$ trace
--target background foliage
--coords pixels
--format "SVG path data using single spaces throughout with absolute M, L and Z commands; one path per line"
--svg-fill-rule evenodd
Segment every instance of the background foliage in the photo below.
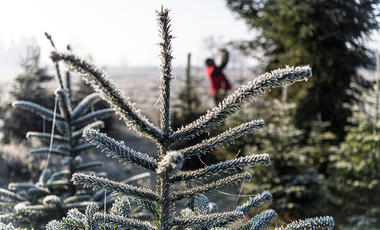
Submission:
M 305 84 L 296 86 L 289 90 L 289 98 L 291 102 L 297 101 L 296 123 L 299 127 L 307 125 L 309 121 L 317 120 L 317 113 L 321 114 L 322 121 L 332 121 L 329 130 L 338 135 L 336 141 L 343 141 L 345 132 L 344 127 L 350 112 L 341 106 L 346 102 L 353 102 L 354 98 L 346 93 L 351 81 L 362 83 L 365 82 L 362 76 L 358 75 L 357 67 L 374 67 L 374 55 L 367 47 L 368 37 L 373 30 L 380 29 L 377 20 L 379 1 L 375 0 L 358 1 L 354 0 L 336 0 L 332 1 L 316 0 L 307 0 L 303 1 L 293 0 L 227 0 L 227 5 L 239 18 L 243 18 L 250 28 L 257 29 L 258 35 L 250 41 L 237 41 L 233 44 L 239 47 L 247 54 L 258 58 L 262 61 L 265 71 L 285 65 L 302 65 L 306 63 L 313 66 L 313 73 L 316 77 Z M 274 91 L 273 96 L 279 96 L 278 91 Z
M 16 100 L 27 100 L 31 102 L 37 103 L 45 107 L 50 108 L 54 108 L 54 92 L 48 88 L 46 88 L 46 83 L 50 82 L 53 78 L 53 76 L 48 75 L 46 69 L 40 67 L 40 47 L 32 46 L 27 49 L 26 57 L 22 60 L 21 64 L 24 73 L 17 76 L 14 81 L 12 88 L 9 92 L 10 97 L 8 102 L 4 105 L 2 105 L 2 113 L 3 125 L 2 129 L 3 135 L 3 142 L 6 143 L 14 142 L 16 143 L 24 140 L 28 131 L 48 132 L 50 131 L 51 123 L 47 122 L 37 115 L 27 115 L 21 110 L 16 110 L 12 109 L 12 102 Z
M 330 156 L 332 163 L 330 168 L 332 175 L 330 182 L 334 197 L 333 201 L 337 205 L 342 208 L 342 218 L 345 225 L 369 229 L 380 229 L 380 223 L 378 219 L 380 213 L 379 205 L 380 200 L 378 195 L 380 191 L 379 169 L 380 165 L 379 133 L 380 129 L 379 114 L 380 116 L 379 105 L 379 83 L 377 74 L 376 81 L 372 89 L 368 89 L 356 84 L 351 84 L 356 96 L 362 103 L 360 104 L 345 104 L 353 112 L 349 119 L 350 125 L 346 126 L 347 134 L 344 141 L 341 143 L 339 152 Z

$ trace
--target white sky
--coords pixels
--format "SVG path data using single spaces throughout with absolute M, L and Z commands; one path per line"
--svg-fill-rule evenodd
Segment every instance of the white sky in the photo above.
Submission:
M 188 52 L 192 52 L 192 64 L 202 66 L 204 62 L 210 55 L 205 48 L 204 39 L 213 35 L 217 41 L 220 37 L 225 42 L 232 40 L 247 39 L 254 37 L 243 20 L 237 20 L 232 13 L 226 6 L 226 0 L 107 0 L 0 0 L 0 53 L 0 75 L 7 67 L 19 68 L 20 57 L 25 56 L 26 45 L 33 37 L 42 49 L 41 59 L 44 65 L 49 64 L 48 56 L 52 48 L 44 35 L 45 31 L 51 34 L 56 45 L 60 49 L 65 49 L 66 45 L 70 44 L 73 50 L 81 56 L 85 57 L 91 54 L 96 64 L 101 67 L 125 65 L 130 67 L 139 66 L 149 66 L 158 67 L 159 63 L 158 55 L 160 50 L 156 44 L 160 41 L 158 36 L 155 9 L 159 10 L 163 6 L 171 9 L 172 33 L 176 38 L 173 42 L 175 60 L 173 62 L 174 66 L 185 66 Z M 378 49 L 380 40 L 378 32 L 374 37 L 375 42 L 370 46 Z M 15 52 L 6 51 L 13 46 L 18 46 Z
M 36 42 L 42 49 L 42 62 L 48 64 L 47 57 L 51 47 L 44 35 L 45 30 L 51 35 L 58 49 L 65 49 L 66 45 L 70 44 L 73 50 L 81 56 L 91 55 L 98 66 L 110 66 L 126 64 L 128 66 L 159 66 L 159 49 L 156 44 L 161 40 L 158 36 L 155 9 L 159 10 L 163 6 L 171 9 L 172 29 L 172 34 L 176 37 L 173 41 L 174 50 L 173 54 L 176 59 L 173 62 L 174 66 L 185 66 L 188 52 L 192 52 L 192 63 L 196 65 L 202 65 L 208 54 L 204 47 L 204 38 L 211 36 L 221 39 L 226 42 L 235 39 L 246 39 L 253 36 L 243 20 L 236 20 L 232 13 L 226 6 L 226 0 L 191 0 L 186 1 L 174 0 L 137 0 L 133 1 L 125 0 L 64 0 L 0 0 L 0 43 L 5 50 L 10 47 L 12 41 L 16 44 L 20 44 L 23 36 L 26 39 L 35 38 Z M 24 51 L 18 54 L 20 58 L 25 55 Z

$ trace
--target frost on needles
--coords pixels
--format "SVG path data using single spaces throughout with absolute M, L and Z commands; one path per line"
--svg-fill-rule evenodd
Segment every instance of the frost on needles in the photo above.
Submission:
M 47 225 L 47 229 L 106 229 L 123 228 L 160 229 L 164 230 L 173 229 L 228 229 L 228 224 L 242 219 L 251 211 L 262 203 L 272 201 L 272 195 L 268 192 L 256 195 L 244 204 L 229 212 L 219 212 L 216 203 L 209 202 L 206 193 L 224 186 L 234 186 L 239 183 L 250 180 L 251 176 L 248 172 L 242 172 L 243 167 L 252 167 L 256 165 L 268 165 L 270 159 L 268 154 L 255 154 L 228 160 L 193 171 L 182 171 L 181 166 L 189 157 L 204 154 L 209 154 L 213 149 L 230 144 L 236 139 L 250 132 L 264 128 L 264 121 L 260 119 L 252 121 L 230 129 L 215 137 L 211 137 L 194 146 L 177 150 L 172 149 L 173 144 L 183 140 L 189 140 L 203 133 L 214 129 L 231 116 L 241 110 L 245 105 L 272 88 L 288 86 L 299 81 L 304 81 L 311 77 L 312 73 L 310 66 L 296 67 L 288 67 L 263 74 L 246 85 L 240 87 L 217 106 L 212 109 L 195 121 L 175 131 L 170 126 L 171 113 L 170 98 L 171 81 L 173 80 L 172 69 L 172 39 L 169 13 L 168 9 L 162 9 L 156 13 L 161 40 L 158 45 L 161 49 L 160 55 L 161 63 L 161 103 L 160 128 L 154 125 L 136 109 L 133 103 L 127 99 L 121 91 L 103 70 L 69 52 L 53 51 L 50 58 L 55 62 L 64 62 L 71 71 L 78 73 L 113 107 L 115 111 L 125 122 L 129 128 L 156 141 L 159 148 L 156 158 L 129 148 L 122 143 L 112 139 L 103 134 L 91 129 L 85 131 L 84 136 L 89 142 L 103 149 L 107 155 L 118 159 L 123 163 L 141 167 L 157 173 L 157 185 L 155 189 L 129 185 L 93 175 L 75 173 L 72 178 L 74 184 L 120 194 L 120 199 L 113 206 L 109 214 L 99 210 L 99 206 L 95 204 L 89 205 L 84 214 L 73 208 L 62 221 L 52 221 Z M 284 229 L 332 229 L 335 221 L 330 217 L 319 217 L 294 222 L 282 227 Z M 239 230 L 248 229 L 263 229 L 272 224 L 276 216 L 275 210 L 266 210 L 238 228 Z M 131 210 L 127 208 L 129 203 L 128 199 L 136 200 L 138 204 L 156 218 L 153 224 L 131 217 Z M 188 207 L 183 208 L 180 214 L 175 213 L 175 206 L 179 200 L 188 200 Z M 178 184 L 182 184 L 182 189 L 178 189 Z

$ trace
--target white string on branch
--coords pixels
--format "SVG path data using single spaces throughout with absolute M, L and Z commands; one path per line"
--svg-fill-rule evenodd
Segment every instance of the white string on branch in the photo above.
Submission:
M 45 167 L 43 171 L 44 172 L 45 172 L 48 166 L 50 160 L 51 152 L 53 145 L 54 138 L 55 124 L 56 120 L 57 106 L 57 97 L 55 98 L 54 111 L 53 120 L 52 124 L 52 128 L 50 142 L 48 156 L 46 162 Z

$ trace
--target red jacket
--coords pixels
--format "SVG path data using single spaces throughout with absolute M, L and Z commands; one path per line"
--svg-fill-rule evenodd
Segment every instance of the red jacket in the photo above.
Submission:
M 220 71 L 217 74 L 213 73 L 216 67 L 215 65 L 210 65 L 212 66 L 206 66 L 205 69 L 205 73 L 208 80 L 210 84 L 210 92 L 213 97 L 215 97 L 218 90 L 223 89 L 223 90 L 227 90 L 231 89 L 230 83 L 229 83 L 224 74 Z

